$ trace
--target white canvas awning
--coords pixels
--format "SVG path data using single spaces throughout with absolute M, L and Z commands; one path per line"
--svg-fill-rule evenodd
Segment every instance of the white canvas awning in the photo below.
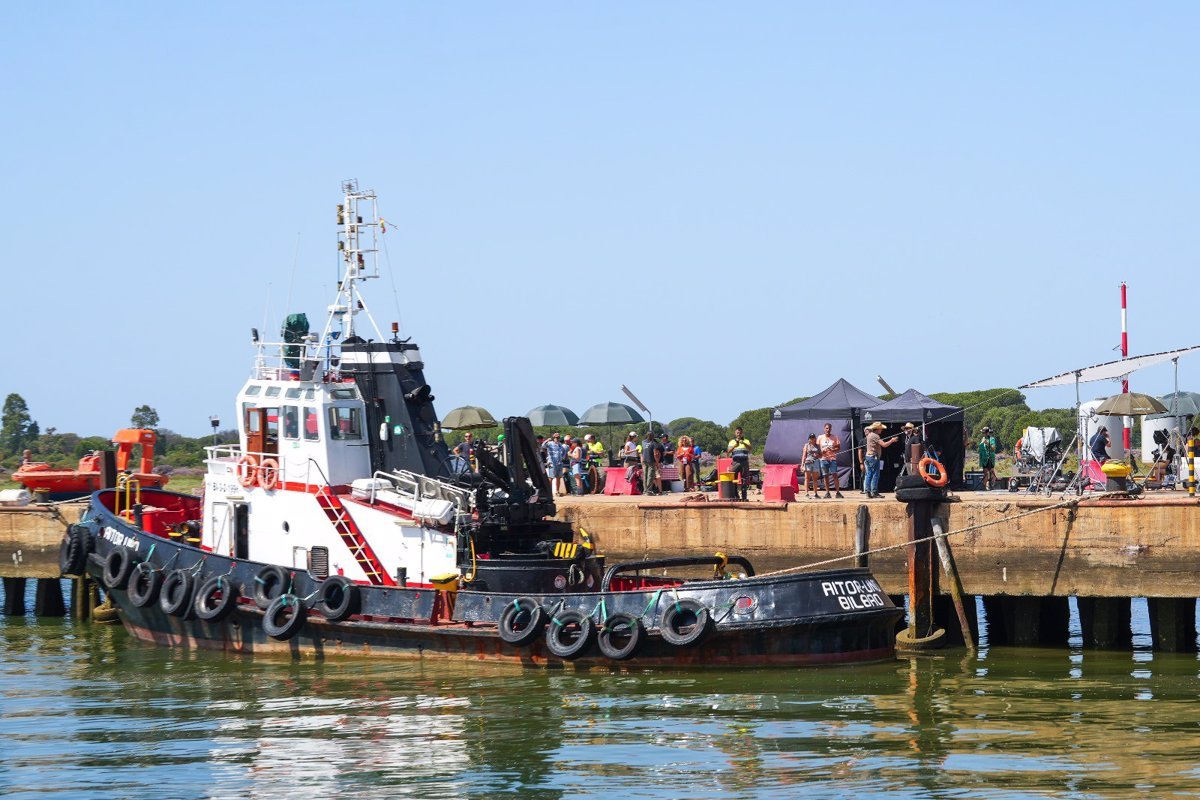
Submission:
M 1069 385 L 1077 383 L 1119 379 L 1139 369 L 1174 360 L 1183 355 L 1200 351 L 1200 345 L 1185 348 L 1112 361 L 1067 372 L 1017 387 L 1022 389 Z

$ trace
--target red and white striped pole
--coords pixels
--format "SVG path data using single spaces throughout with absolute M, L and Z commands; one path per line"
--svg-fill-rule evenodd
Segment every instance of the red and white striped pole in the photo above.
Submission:
M 1127 307 L 1127 294 L 1126 283 L 1120 283 L 1121 304 L 1121 356 L 1123 360 L 1128 357 Z M 1124 417 L 1122 421 L 1123 429 L 1123 434 L 1122 438 L 1124 450 L 1127 456 L 1131 449 L 1131 430 L 1129 417 Z M 1122 393 L 1129 393 L 1128 377 L 1126 375 L 1122 380 Z

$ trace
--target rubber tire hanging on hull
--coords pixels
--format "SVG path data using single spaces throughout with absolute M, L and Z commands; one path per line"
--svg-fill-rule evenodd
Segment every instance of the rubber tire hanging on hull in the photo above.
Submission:
M 191 573 L 183 569 L 175 569 L 166 575 L 161 588 L 159 601 L 160 609 L 165 613 L 172 616 L 183 617 L 188 613 L 192 597 L 192 592 L 194 581 Z
M 125 590 L 133 567 L 132 553 L 127 547 L 117 547 L 110 551 L 105 559 L 102 581 L 105 587 L 116 590 Z
M 644 630 L 639 619 L 631 614 L 618 612 L 606 620 L 600 629 L 597 638 L 598 647 L 603 655 L 610 659 L 619 661 L 628 659 L 634 656 L 640 648 L 644 634 Z M 615 633 L 617 641 L 613 642 Z M 625 637 L 622 644 L 621 637 Z
M 542 633 L 546 623 L 546 613 L 538 602 L 528 597 L 520 597 L 507 604 L 498 622 L 498 631 L 501 639 L 511 645 L 521 647 L 528 645 Z
M 557 612 L 551 619 L 545 634 L 546 647 L 553 655 L 565 660 L 572 660 L 582 655 L 590 644 L 595 628 L 590 616 L 573 609 Z
M 304 625 L 307 614 L 304 605 L 294 594 L 281 594 L 272 601 L 264 611 L 262 623 L 264 631 L 271 638 L 281 641 L 287 641 L 294 637 Z M 289 609 L 293 612 L 280 622 L 279 617 Z
M 318 608 L 324 617 L 331 622 L 342 622 L 360 611 L 360 598 L 358 588 L 354 583 L 344 576 L 336 575 L 326 579 L 320 584 L 318 598 Z
M 127 595 L 130 601 L 135 607 L 144 608 L 154 603 L 158 596 L 163 580 L 163 574 L 161 570 L 149 562 L 140 562 L 134 567 L 127 586 Z
M 197 618 L 206 622 L 219 622 L 227 618 L 237 605 L 238 592 L 228 576 L 223 574 L 209 577 L 200 587 L 196 593 L 193 605 L 193 610 Z
M 60 545 L 59 563 L 62 574 L 68 576 L 78 576 L 84 573 L 87 563 L 87 557 L 93 549 L 94 541 L 91 532 L 83 525 L 72 524 L 68 526 Z
M 285 593 L 287 576 L 281 566 L 269 565 L 260 570 L 254 580 L 254 599 L 259 608 L 265 611 L 276 599 Z
M 660 632 L 665 642 L 678 647 L 686 647 L 698 643 L 707 633 L 711 624 L 711 617 L 707 608 L 695 600 L 685 599 L 670 603 L 661 615 L 660 622 Z

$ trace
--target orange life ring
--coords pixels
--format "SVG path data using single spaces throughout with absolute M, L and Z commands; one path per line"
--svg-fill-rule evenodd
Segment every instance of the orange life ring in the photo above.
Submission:
M 258 468 L 258 484 L 263 488 L 267 490 L 273 490 L 278 487 L 279 481 L 279 465 L 277 460 L 273 458 L 264 458 Z
M 254 486 L 256 482 L 258 474 L 258 461 L 253 455 L 243 455 L 237 462 L 238 483 L 244 488 L 250 488 Z
M 944 487 L 948 482 L 948 474 L 944 466 L 939 462 L 931 457 L 927 456 L 921 459 L 918 465 L 918 473 L 931 487 Z M 938 475 L 936 478 L 927 472 L 927 465 L 931 464 L 936 467 Z

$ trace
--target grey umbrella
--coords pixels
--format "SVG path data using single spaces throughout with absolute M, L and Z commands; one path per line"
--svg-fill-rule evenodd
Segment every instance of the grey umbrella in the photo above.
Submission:
M 454 430 L 468 430 L 495 427 L 498 423 L 487 410 L 476 406 L 466 406 L 452 409 L 442 420 L 442 427 Z
M 1200 415 L 1200 394 L 1184 391 L 1176 393 L 1164 395 L 1159 398 L 1167 409 L 1167 413 L 1151 416 L 1152 419 L 1157 418 L 1181 416 L 1182 417 Z
M 1154 397 L 1136 392 L 1128 392 L 1114 395 L 1106 399 L 1093 412 L 1099 415 L 1128 416 L 1143 416 L 1168 411 L 1167 407 Z
M 626 426 L 646 421 L 639 412 L 630 406 L 620 403 L 608 402 L 595 405 L 586 410 L 579 420 L 580 425 L 589 425 L 613 427 L 620 425 Z M 615 446 L 610 433 L 610 455 Z
M 579 416 L 569 408 L 551 404 L 547 404 L 532 409 L 525 414 L 533 426 L 549 426 L 564 427 L 573 426 L 579 423 Z

